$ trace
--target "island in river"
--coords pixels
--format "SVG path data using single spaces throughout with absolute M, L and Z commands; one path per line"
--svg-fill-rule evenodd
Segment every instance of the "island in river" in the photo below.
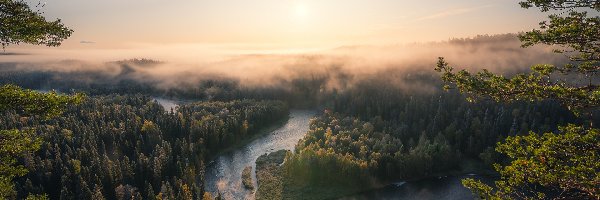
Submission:
M 462 186 L 460 179 L 467 177 L 483 177 L 475 175 L 459 175 L 443 177 L 434 177 L 418 180 L 404 182 L 400 180 L 394 184 L 386 185 L 357 193 L 355 188 L 324 188 L 326 192 L 307 187 L 302 190 L 292 190 L 295 188 L 284 188 L 281 171 L 281 165 L 287 153 L 294 150 L 296 144 L 308 131 L 311 118 L 315 116 L 316 112 L 309 110 L 292 110 L 288 121 L 281 127 L 258 137 L 246 144 L 222 153 L 211 161 L 207 166 L 205 177 L 205 190 L 215 195 L 219 194 L 226 199 L 325 199 L 330 198 L 353 199 L 413 199 L 417 197 L 421 199 L 469 199 L 473 197 L 470 191 Z M 255 190 L 248 189 L 243 185 L 242 171 L 249 166 L 252 168 L 252 180 Z
M 302 186 L 294 185 L 294 181 L 286 180 L 285 170 L 282 167 L 286 154 L 291 153 L 286 150 L 281 150 L 273 153 L 261 155 L 256 162 L 256 171 L 258 186 L 257 192 L 255 196 L 257 200 L 284 199 L 329 199 L 352 200 L 408 200 L 412 199 L 429 200 L 453 200 L 474 199 L 471 191 L 466 188 L 461 184 L 461 180 L 467 178 L 475 178 L 483 181 L 487 183 L 491 183 L 494 177 L 485 175 L 470 174 L 446 176 L 435 176 L 422 179 L 407 181 L 400 181 L 380 187 L 348 195 L 343 195 L 361 190 L 356 188 L 335 187 L 321 188 L 316 188 L 308 186 Z

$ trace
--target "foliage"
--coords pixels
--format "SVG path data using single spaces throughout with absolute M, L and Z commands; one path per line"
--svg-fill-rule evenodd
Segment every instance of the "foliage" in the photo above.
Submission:
M 2 43 L 2 49 L 11 44 L 27 43 L 37 45 L 56 46 L 60 46 L 61 42 L 69 37 L 70 37 L 73 31 L 65 26 L 59 18 L 54 21 L 46 21 L 46 18 L 38 11 L 32 10 L 26 2 L 22 0 L 0 0 L 0 25 L 0 43 Z M 39 2 L 36 7 L 40 6 Z
M 266 153 L 258 157 L 256 161 L 256 174 L 258 187 L 255 195 L 257 200 L 284 199 L 291 199 L 289 198 L 284 198 L 283 193 L 285 177 L 285 171 L 281 169 L 280 165 L 284 162 L 286 156 L 289 152 L 286 150 L 281 150 L 267 154 Z
M 180 106 L 176 112 L 166 112 L 163 107 L 151 98 L 139 95 L 117 96 L 91 96 L 80 105 L 66 108 L 64 115 L 49 119 L 33 116 L 25 120 L 13 111 L 6 111 L 0 118 L 0 128 L 7 129 L 25 127 L 35 128 L 36 134 L 44 140 L 38 153 L 25 155 L 19 162 L 30 172 L 24 176 L 16 179 L 17 198 L 22 198 L 29 192 L 46 193 L 50 199 L 88 199 L 95 198 L 118 199 L 131 196 L 141 199 L 194 199 L 203 197 L 203 180 L 205 163 L 217 152 L 259 132 L 260 128 L 276 122 L 288 115 L 287 106 L 281 102 L 269 101 L 242 100 L 227 102 L 201 102 Z M 248 127 L 246 132 L 244 126 Z
M 17 197 L 14 187 L 13 179 L 24 175 L 29 171 L 25 167 L 18 162 L 18 158 L 28 155 L 38 150 L 41 144 L 41 140 L 37 136 L 32 129 L 21 130 L 15 129 L 9 130 L 0 130 L 0 165 L 0 199 Z M 76 94 L 72 96 L 58 94 L 54 92 L 46 93 L 42 93 L 30 90 L 25 90 L 19 87 L 12 85 L 4 85 L 0 87 L 0 111 L 15 111 L 22 115 L 40 115 L 46 119 L 60 115 L 68 105 L 81 103 L 83 96 L 82 94 Z M 27 199 L 44 199 L 46 196 L 30 195 Z
M 57 46 L 61 45 L 62 41 L 70 36 L 74 32 L 63 24 L 59 18 L 54 21 L 47 21 L 39 11 L 33 11 L 26 2 L 22 0 L 0 0 L 0 42 L 3 48 L 11 44 L 27 43 L 36 45 Z M 39 2 L 36 7 L 43 6 Z
M 540 44 L 555 45 L 559 47 L 554 51 L 569 56 L 572 62 L 562 67 L 546 64 L 531 66 L 532 72 L 525 74 L 519 74 L 511 78 L 507 78 L 501 75 L 494 74 L 486 70 L 473 74 L 465 70 L 457 72 L 442 58 L 439 59 L 436 70 L 443 73 L 442 79 L 448 83 L 453 83 L 461 92 L 478 96 L 486 96 L 498 101 L 557 99 L 577 113 L 600 106 L 600 89 L 596 83 L 598 81 L 596 76 L 600 67 L 600 20 L 600 16 L 594 16 L 588 17 L 586 12 L 570 11 L 568 16 L 554 14 L 549 16 L 550 22 L 545 21 L 540 23 L 540 30 L 535 30 L 519 35 L 524 47 Z M 531 0 L 520 4 L 526 8 L 537 6 L 543 11 L 551 9 L 579 8 L 584 7 L 600 11 L 599 1 L 559 1 L 549 0 L 535 1 Z M 585 81 L 574 81 L 572 75 Z M 571 75 L 571 77 L 558 78 L 561 75 Z M 451 88 L 449 84 L 445 88 Z
M 145 59 L 134 59 L 106 63 L 109 70 L 113 67 L 119 68 L 118 73 L 101 70 L 92 70 L 88 69 L 78 70 L 43 70 L 31 68 L 24 70 L 19 67 L 15 67 L 16 63 L 0 63 L 0 84 L 15 84 L 28 89 L 41 89 L 50 88 L 60 91 L 70 91 L 83 92 L 90 95 L 106 95 L 119 94 L 123 95 L 134 94 L 142 94 L 150 96 L 158 96 L 173 99 L 196 101 L 202 100 L 211 101 L 230 101 L 244 99 L 271 100 L 278 100 L 286 102 L 290 106 L 305 108 L 315 106 L 322 102 L 323 89 L 328 83 L 327 78 L 299 77 L 292 80 L 282 80 L 276 84 L 265 86 L 249 86 L 236 78 L 228 77 L 214 77 L 208 76 L 194 81 L 186 79 L 176 79 L 173 84 L 161 84 L 165 80 L 149 77 L 140 80 L 138 67 L 142 68 L 158 64 L 160 61 Z M 62 65 L 77 65 L 79 61 L 63 61 Z
M 420 137 L 418 143 L 412 146 L 404 146 L 401 140 L 389 133 L 377 131 L 371 123 L 348 117 L 344 118 L 332 113 L 327 113 L 311 122 L 311 129 L 303 139 L 297 144 L 296 153 L 288 157 L 285 166 L 289 174 L 298 182 L 308 182 L 312 185 L 335 185 L 362 186 L 368 189 L 372 176 L 385 180 L 403 179 L 420 177 L 456 167 L 456 156 L 443 136 L 431 142 L 424 134 Z
M 43 93 L 18 87 L 18 86 L 8 84 L 6 85 L 0 86 L 0 110 L 14 110 L 20 114 L 29 115 L 41 115 L 47 118 L 55 117 L 61 114 L 68 105 L 77 104 L 81 103 L 84 99 L 84 95 L 80 93 L 71 96 L 58 94 L 54 91 Z
M 33 11 L 26 2 L 19 0 L 0 0 L 0 43 L 3 49 L 10 44 L 28 43 L 38 45 L 59 46 L 63 40 L 69 37 L 73 31 L 62 24 L 60 19 L 53 21 L 46 21 L 39 11 Z M 80 93 L 73 96 L 58 95 L 56 92 L 52 92 L 45 94 L 29 90 L 25 90 L 13 85 L 4 85 L 0 87 L 0 111 L 11 110 L 15 110 L 22 114 L 42 115 L 48 118 L 58 116 L 67 105 L 81 102 L 83 97 Z M 0 198 L 14 197 L 13 183 L 11 182 L 14 177 L 24 175 L 27 171 L 23 166 L 19 165 L 14 166 L 17 162 L 16 158 L 36 151 L 39 147 L 39 140 L 34 137 L 29 131 L 20 132 L 17 130 L 0 130 L 0 158 L 3 162 L 0 166 Z M 28 199 L 46 199 L 46 196 L 29 196 Z
M 435 70 L 442 73 L 442 78 L 447 84 L 445 88 L 457 87 L 461 92 L 478 97 L 486 97 L 499 101 L 511 101 L 520 100 L 537 101 L 546 99 L 557 100 L 577 114 L 584 114 L 590 121 L 593 112 L 600 106 L 600 88 L 597 83 L 597 74 L 600 69 L 600 16 L 588 16 L 586 9 L 596 12 L 600 11 L 600 1 L 576 0 L 572 1 L 556 0 L 528 0 L 520 3 L 523 8 L 539 7 L 542 12 L 568 9 L 568 14 L 552 14 L 549 21 L 540 22 L 540 29 L 524 33 L 519 36 L 525 48 L 536 44 L 556 45 L 555 52 L 567 55 L 572 61 L 565 66 L 543 65 L 534 65 L 530 73 L 518 74 L 510 78 L 495 74 L 486 70 L 473 74 L 465 70 L 457 72 L 441 57 Z M 599 164 L 600 140 L 597 129 L 585 126 L 570 125 L 561 128 L 560 133 L 546 133 L 541 136 L 532 132 L 527 136 L 508 137 L 504 143 L 499 143 L 496 150 L 512 159 L 509 165 L 502 167 L 496 164 L 496 169 L 500 172 L 501 180 L 496 182 L 496 188 L 471 179 L 463 180 L 464 185 L 470 188 L 479 198 L 490 199 L 505 199 L 509 198 L 530 199 L 566 198 L 593 199 L 600 198 L 599 188 Z
M 600 106 L 600 88 L 594 85 L 583 86 L 581 87 L 571 86 L 566 82 L 553 82 L 549 75 L 555 72 L 556 68 L 551 65 L 536 65 L 531 68 L 533 72 L 528 74 L 518 74 L 511 78 L 507 78 L 502 75 L 498 75 L 486 70 L 473 74 L 465 70 L 454 72 L 454 68 L 450 66 L 443 58 L 439 58 L 436 70 L 443 73 L 442 78 L 446 83 L 453 83 L 456 88 L 461 92 L 470 95 L 469 100 L 474 101 L 473 97 L 488 97 L 497 101 L 516 101 L 521 100 L 536 101 L 550 99 L 556 99 L 578 114 L 583 111 Z M 444 89 L 451 89 L 451 85 L 446 85 Z
M 457 92 L 441 92 L 435 91 L 430 93 L 407 91 L 403 88 L 392 84 L 385 78 L 379 76 L 361 80 L 345 91 L 341 91 L 331 98 L 330 107 L 321 115 L 311 121 L 310 130 L 297 145 L 294 154 L 288 156 L 282 180 L 284 197 L 305 197 L 309 199 L 331 198 L 364 190 L 399 180 L 416 179 L 453 173 L 482 173 L 484 169 L 468 169 L 463 167 L 461 162 L 483 159 L 490 163 L 501 161 L 502 157 L 489 149 L 507 136 L 526 135 L 529 130 L 548 132 L 556 129 L 558 124 L 574 123 L 578 122 L 570 112 L 553 101 L 546 101 L 530 103 L 517 101 L 509 104 L 486 102 L 469 103 Z M 440 83 L 439 78 L 433 74 L 415 72 L 410 75 L 411 81 Z
M 496 182 L 497 189 L 493 192 L 491 187 L 472 179 L 463 180 L 463 184 L 471 189 L 483 199 L 542 199 L 546 198 L 557 199 L 569 198 L 590 199 L 600 199 L 600 179 L 598 175 L 600 167 L 600 131 L 596 129 L 585 129 L 575 125 L 571 125 L 561 128 L 561 134 L 549 133 L 539 135 L 532 132 L 528 136 L 508 137 L 505 143 L 499 144 L 496 150 L 501 153 L 508 155 L 512 160 L 510 165 L 506 166 L 495 165 L 500 174 L 502 179 Z
M 518 3 L 524 8 L 538 7 L 544 12 L 548 11 L 552 9 L 555 10 L 586 7 L 591 9 L 600 10 L 600 1 L 596 0 L 529 0 Z
M 16 192 L 14 189 L 14 184 L 12 180 L 17 177 L 25 175 L 28 171 L 24 166 L 18 165 L 17 158 L 19 158 L 36 151 L 40 148 L 41 141 L 39 138 L 35 138 L 32 130 L 23 131 L 15 130 L 0 130 L 0 195 L 0 199 L 7 198 L 12 198 L 16 197 Z

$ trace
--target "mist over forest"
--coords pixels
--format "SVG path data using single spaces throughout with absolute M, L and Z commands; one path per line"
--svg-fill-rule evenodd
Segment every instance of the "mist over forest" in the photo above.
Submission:
M 600 0 L 457 0 L 453 1 L 327 0 L 254 0 L 180 1 L 140 0 L 66 1 L 0 0 L 0 196 L 0 200 L 61 200 L 80 199 L 103 200 L 374 200 L 407 199 L 431 200 L 498 199 L 600 199 Z
M 568 62 L 568 58 L 554 53 L 549 46 L 521 47 L 516 34 L 502 34 L 419 44 L 380 46 L 346 46 L 311 53 L 293 54 L 249 54 L 221 55 L 203 63 L 180 60 L 163 60 L 151 58 L 135 58 L 120 60 L 50 59 L 0 63 L 0 84 L 9 84 L 44 92 L 54 90 L 62 94 L 84 93 L 88 96 L 84 103 L 66 109 L 64 116 L 48 120 L 35 116 L 22 118 L 19 110 L 5 110 L 0 125 L 3 129 L 33 127 L 37 135 L 45 141 L 37 153 L 24 156 L 22 160 L 29 171 L 26 175 L 15 179 L 16 197 L 24 197 L 31 194 L 44 194 L 53 199 L 60 198 L 155 199 L 238 199 L 242 196 L 253 199 L 327 199 L 355 195 L 348 199 L 360 199 L 361 192 L 390 187 L 400 188 L 407 180 L 426 180 L 477 174 L 483 178 L 497 176 L 491 169 L 493 163 L 506 163 L 510 159 L 494 151 L 494 145 L 511 136 L 525 135 L 529 132 L 555 132 L 561 125 L 583 122 L 559 102 L 550 100 L 536 102 L 522 101 L 500 103 L 485 99 L 472 103 L 456 90 L 442 90 L 443 81 L 434 69 L 438 57 L 442 56 L 458 69 L 477 70 L 486 69 L 509 77 L 529 71 L 532 65 L 542 63 L 561 65 Z M 228 152 L 243 152 L 241 145 L 253 145 L 247 141 L 261 136 L 264 131 L 285 121 L 294 122 L 287 117 L 297 109 L 316 111 L 299 140 L 291 142 L 290 149 L 262 155 L 249 163 L 228 159 Z M 245 187 L 235 178 L 212 174 L 221 164 L 232 168 L 242 166 L 245 172 L 230 172 L 242 176 Z M 177 101 L 177 107 L 163 108 L 156 99 L 167 99 Z M 454 192 L 461 198 L 472 195 L 463 188 Z M 600 122 L 600 114 L 594 114 L 593 123 Z M 233 163 L 220 163 L 219 159 L 229 160 Z
M 423 200 L 504 199 L 600 199 L 600 12 L 600 0 L 487 0 L 423 1 L 272 0 L 177 1 L 143 0 L 66 1 L 0 0 L 0 200 L 60 200 L 81 199 L 104 200 L 362 200 L 415 199 Z
M 558 64 L 567 62 L 566 57 L 554 54 L 549 47 L 541 46 L 522 48 L 515 34 L 481 36 L 430 43 L 381 46 L 345 46 L 329 50 L 303 54 L 252 54 L 230 55 L 209 63 L 201 64 L 185 64 L 181 61 L 157 60 L 150 58 L 134 58 L 125 60 L 100 62 L 78 59 L 35 62 L 2 62 L 0 83 L 15 83 L 26 88 L 44 90 L 56 90 L 64 92 L 81 91 L 94 95 L 116 93 L 121 94 L 138 93 L 155 96 L 182 99 L 228 100 L 238 98 L 280 99 L 285 98 L 307 97 L 314 101 L 333 91 L 342 91 L 352 87 L 357 83 L 377 79 L 400 89 L 415 92 L 437 92 L 441 83 L 433 70 L 437 57 L 442 56 L 459 68 L 474 70 L 484 68 L 507 75 L 530 70 L 530 66 L 543 61 L 549 64 Z

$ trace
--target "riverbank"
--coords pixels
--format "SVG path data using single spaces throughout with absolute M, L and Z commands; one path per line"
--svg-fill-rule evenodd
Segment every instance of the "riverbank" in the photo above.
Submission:
M 298 141 L 303 138 L 309 128 L 309 120 L 317 113 L 312 110 L 290 110 L 289 118 L 284 124 L 269 130 L 265 130 L 261 133 L 256 134 L 248 139 L 242 144 L 238 144 L 225 151 L 222 151 L 206 166 L 204 190 L 216 196 L 219 192 L 225 199 L 254 199 L 255 193 L 254 191 L 246 189 L 242 181 L 242 172 L 246 167 L 250 166 L 256 169 L 255 164 L 257 158 L 266 153 L 271 153 L 282 149 L 289 150 L 293 150 Z M 255 190 L 257 189 L 256 176 L 255 170 L 251 170 L 253 182 Z
M 287 150 L 281 150 L 268 154 L 264 154 L 257 158 L 256 163 L 256 175 L 258 188 L 256 194 L 256 200 L 283 199 L 283 181 L 282 177 L 284 177 L 283 172 L 280 166 L 284 161 L 285 157 L 288 152 Z
M 333 186 L 329 187 L 322 187 L 311 185 L 298 184 L 291 179 L 283 168 L 283 163 L 285 159 L 286 155 L 289 151 L 283 150 L 282 150 L 268 154 L 265 154 L 259 157 L 256 162 L 256 175 L 258 186 L 257 191 L 255 196 L 257 200 L 284 199 L 304 199 L 309 200 L 330 199 L 335 198 L 349 194 L 352 194 L 367 190 L 357 187 L 337 187 Z
M 339 200 L 351 200 L 392 199 L 396 200 L 421 199 L 439 200 L 438 199 L 452 200 L 473 199 L 471 191 L 466 188 L 462 185 L 462 179 L 471 178 L 480 180 L 487 184 L 493 185 L 493 183 L 498 177 L 498 173 L 480 161 L 472 159 L 467 159 L 460 163 L 460 170 L 453 170 L 445 172 L 441 172 L 422 177 L 403 180 L 399 180 L 394 182 L 387 182 L 385 184 L 362 191 L 337 197 Z
M 463 187 L 459 180 L 465 178 L 484 178 L 484 182 L 492 182 L 495 173 L 490 169 L 485 168 L 483 164 L 474 160 L 469 160 L 465 162 L 461 163 L 461 170 L 450 171 L 407 180 L 392 181 L 378 184 L 366 187 L 331 186 L 325 187 L 321 187 L 309 184 L 299 184 L 295 182 L 293 177 L 288 176 L 283 166 L 285 155 L 282 156 L 280 152 L 276 152 L 271 154 L 262 156 L 257 159 L 257 165 L 256 170 L 258 185 L 256 196 L 256 200 L 263 199 L 337 199 L 361 200 L 366 199 L 396 199 L 402 196 L 409 190 L 412 195 L 421 195 L 425 199 L 436 199 L 431 197 L 442 195 L 449 195 L 450 199 L 464 199 L 464 197 L 470 197 L 470 191 Z M 440 192 L 431 191 L 426 194 L 421 194 L 411 190 L 420 190 L 419 187 L 425 187 L 438 188 Z M 436 186 L 436 182 L 445 183 Z M 412 185 L 420 186 L 415 189 Z M 440 194 L 448 192 L 446 191 L 451 190 L 448 194 Z M 400 187 L 404 186 L 408 186 L 408 189 Z M 384 196 L 387 198 L 379 198 Z
M 261 128 L 255 133 L 250 135 L 249 137 L 243 138 L 238 142 L 226 148 L 221 149 L 208 157 L 207 156 L 207 161 L 211 162 L 216 158 L 222 155 L 236 150 L 246 145 L 259 138 L 269 134 L 285 125 L 289 120 L 290 118 L 290 113 L 289 111 L 287 117 L 281 119 L 277 121 L 266 127 Z

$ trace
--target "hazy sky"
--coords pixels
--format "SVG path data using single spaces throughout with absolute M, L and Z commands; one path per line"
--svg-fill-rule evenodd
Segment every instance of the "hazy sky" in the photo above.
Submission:
M 97 54 L 107 54 L 103 50 L 117 55 L 126 53 L 113 50 L 129 51 L 127 49 L 137 49 L 135 56 L 152 56 L 164 54 L 157 50 L 174 52 L 191 51 L 198 53 L 209 48 L 212 53 L 216 50 L 250 52 L 292 52 L 331 48 L 344 45 L 385 45 L 446 40 L 450 38 L 470 37 L 480 34 L 514 33 L 533 29 L 547 15 L 535 9 L 526 10 L 519 7 L 518 0 L 424 0 L 416 1 L 394 0 L 178 0 L 174 1 L 160 0 L 51 0 L 41 9 L 49 20 L 59 18 L 76 32 L 59 48 L 37 47 L 27 45 L 11 46 L 8 50 L 19 51 L 35 49 L 60 55 L 71 53 L 80 53 L 81 49 Z M 26 0 L 31 5 L 35 5 L 40 1 L 34 0 Z

